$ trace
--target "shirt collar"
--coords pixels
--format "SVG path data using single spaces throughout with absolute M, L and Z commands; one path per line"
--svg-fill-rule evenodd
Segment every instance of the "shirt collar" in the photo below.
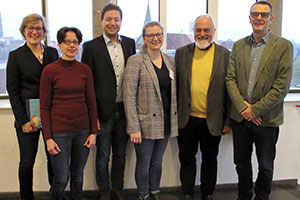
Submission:
M 103 33 L 103 37 L 106 45 L 110 44 L 114 44 L 113 43 L 110 38 L 109 38 L 104 34 L 106 33 Z M 118 36 L 118 42 L 116 43 L 121 43 L 122 41 L 121 37 L 120 36 L 119 34 Z
M 267 31 L 269 32 L 257 43 L 262 43 L 260 42 L 264 43 L 267 43 L 268 39 L 269 40 L 271 33 L 271 31 Z M 250 40 L 252 44 L 257 42 L 255 40 L 252 33 L 250 39 Z

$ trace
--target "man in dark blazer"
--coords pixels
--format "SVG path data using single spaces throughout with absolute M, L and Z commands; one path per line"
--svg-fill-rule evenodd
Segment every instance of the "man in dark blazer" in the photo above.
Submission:
M 275 153 L 276 155 L 276 145 L 279 134 L 279 127 L 283 122 L 283 106 L 284 98 L 289 90 L 292 73 L 293 59 L 293 46 L 291 42 L 274 34 L 270 31 L 269 27 L 273 20 L 272 9 L 272 5 L 267 1 L 258 1 L 251 6 L 249 18 L 252 28 L 252 34 L 235 42 L 231 53 L 226 81 L 228 92 L 232 102 L 230 114 L 233 135 L 234 155 L 234 160 L 238 177 L 238 200 L 248 200 L 253 199 L 252 151 L 254 143 L 258 165 L 258 172 L 254 190 L 256 200 L 268 200 L 271 192 L 273 176 Z
M 222 134 L 226 134 L 230 131 L 228 113 L 229 105 L 229 100 L 226 89 L 225 78 L 227 70 L 230 52 L 225 48 L 214 43 L 213 38 L 215 31 L 215 27 L 213 19 L 210 15 L 202 15 L 195 19 L 194 32 L 195 43 L 189 44 L 176 50 L 175 58 L 175 62 L 177 73 L 178 109 L 178 114 L 179 134 L 178 138 L 180 166 L 180 178 L 185 200 L 193 199 L 196 173 L 196 155 L 198 151 L 198 143 L 200 143 L 200 148 L 202 153 L 201 176 L 201 183 L 202 199 L 207 200 L 213 199 L 213 192 L 216 184 L 217 172 L 217 158 L 219 145 Z
M 114 199 L 118 200 L 125 199 L 123 192 L 123 184 L 125 161 L 125 155 L 128 138 L 126 131 L 126 123 L 122 96 L 123 74 L 128 57 L 136 53 L 135 46 L 135 40 L 118 34 L 121 25 L 122 17 L 122 11 L 117 5 L 109 4 L 103 8 L 101 15 L 101 21 L 104 31 L 102 35 L 88 42 L 83 45 L 82 62 L 88 64 L 91 68 L 93 73 L 95 90 L 96 94 L 100 134 L 97 136 L 96 175 L 96 179 L 102 200 Z M 112 146 L 112 159 L 111 182 L 108 169 L 110 156 L 110 149 Z M 111 192 L 110 184 L 112 188 Z

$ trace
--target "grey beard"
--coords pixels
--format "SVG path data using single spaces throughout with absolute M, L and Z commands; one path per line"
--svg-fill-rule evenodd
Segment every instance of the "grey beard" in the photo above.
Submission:
M 195 43 L 198 48 L 201 49 L 205 49 L 209 47 L 213 42 L 213 40 L 212 40 L 209 42 L 201 43 L 197 40 L 196 39 L 196 43 Z

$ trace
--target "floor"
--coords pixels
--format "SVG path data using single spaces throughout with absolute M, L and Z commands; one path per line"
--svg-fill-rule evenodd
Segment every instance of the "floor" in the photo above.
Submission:
M 300 186 L 295 184 L 296 185 L 273 185 L 272 194 L 271 192 L 270 200 L 300 200 Z M 232 188 L 220 188 L 216 189 L 215 194 L 215 200 L 236 200 L 236 189 Z M 162 200 L 182 200 L 182 195 L 180 189 L 176 188 L 177 189 L 171 188 L 163 189 L 162 188 L 161 197 Z M 18 193 L 0 193 L 0 200 L 18 200 Z M 83 200 L 98 200 L 99 198 L 95 191 L 89 191 L 91 192 L 85 191 Z M 36 192 L 36 200 L 50 200 L 49 194 L 45 192 Z M 126 192 L 128 200 L 136 200 L 136 193 L 134 190 L 130 190 Z M 196 193 L 193 200 L 201 200 L 200 193 Z

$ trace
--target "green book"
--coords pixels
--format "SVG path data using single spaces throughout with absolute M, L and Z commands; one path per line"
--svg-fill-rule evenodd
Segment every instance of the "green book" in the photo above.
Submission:
M 26 109 L 27 115 L 28 117 L 35 126 L 40 129 L 42 128 L 40 114 L 40 100 L 38 99 L 26 99 Z

